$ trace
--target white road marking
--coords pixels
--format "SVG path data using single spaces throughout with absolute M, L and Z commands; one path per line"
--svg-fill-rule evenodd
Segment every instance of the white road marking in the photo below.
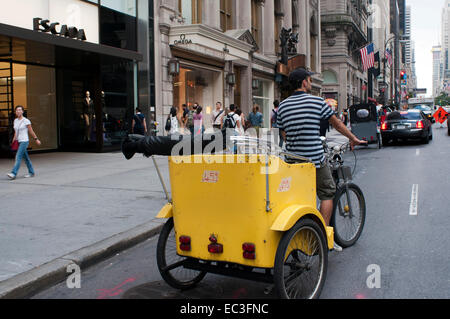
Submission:
M 419 156 L 420 154 L 420 149 L 416 149 L 416 156 Z
M 419 186 L 418 184 L 414 184 L 412 188 L 411 200 L 410 207 L 409 215 L 412 216 L 417 216 L 418 214 L 418 194 Z

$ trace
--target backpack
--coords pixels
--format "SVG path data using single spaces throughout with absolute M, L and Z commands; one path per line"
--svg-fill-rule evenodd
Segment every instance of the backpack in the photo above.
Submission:
M 228 114 L 224 122 L 224 128 L 236 128 L 236 122 L 234 118 L 234 114 L 230 115 L 231 114 Z
M 171 116 L 169 115 L 166 121 L 165 128 L 166 131 L 170 131 L 171 129 L 171 125 L 172 127 L 171 122 Z
M 278 112 L 274 110 L 273 109 L 272 123 L 272 127 L 277 128 L 277 122 Z
M 189 111 L 187 115 L 187 124 L 186 122 L 187 127 L 192 127 L 194 126 L 193 113 L 192 111 Z

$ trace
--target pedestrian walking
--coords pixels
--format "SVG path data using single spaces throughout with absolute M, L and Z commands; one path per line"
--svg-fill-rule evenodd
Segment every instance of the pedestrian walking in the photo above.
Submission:
M 189 108 L 185 111 L 184 116 L 184 127 L 189 131 L 191 135 L 194 135 L 194 120 L 193 115 L 194 117 L 194 111 L 197 107 L 197 103 L 194 104 L 196 105 L 192 108 L 194 109 Z
M 204 131 L 203 122 L 202 106 L 197 106 L 195 111 L 193 115 L 194 129 L 194 134 L 195 136 L 202 135 Z
M 172 107 L 169 115 L 166 121 L 165 129 L 168 133 L 170 135 L 180 134 L 181 132 L 181 117 L 178 113 L 176 107 Z
M 346 107 L 343 112 L 344 121 L 344 125 L 347 126 L 348 124 L 348 110 Z
M 236 109 L 235 105 L 231 104 L 229 108 L 229 111 L 226 116 L 224 116 L 222 124 L 222 129 L 234 129 L 236 134 L 239 135 L 240 131 L 239 132 L 241 125 L 241 118 L 235 113 Z
M 7 174 L 9 179 L 14 180 L 16 177 L 19 171 L 22 159 L 24 159 L 28 169 L 28 174 L 23 177 L 27 178 L 31 178 L 35 176 L 35 172 L 27 150 L 29 143 L 29 134 L 33 137 L 37 145 L 41 145 L 41 142 L 36 135 L 32 128 L 31 121 L 23 116 L 24 112 L 24 106 L 16 106 L 15 110 L 16 116 L 14 123 L 14 132 L 13 142 L 17 141 L 18 145 L 14 168 L 11 173 Z
M 277 123 L 279 104 L 280 104 L 278 100 L 275 100 L 273 103 L 274 109 L 272 110 L 271 121 L 271 127 L 278 130 L 279 142 L 279 147 L 281 148 L 283 144 L 283 139 L 281 133 L 282 132 L 278 129 L 278 125 Z
M 148 134 L 147 133 L 147 127 L 145 117 L 140 108 L 138 108 L 136 109 L 136 113 L 133 117 L 132 124 L 132 130 L 133 134 L 144 135 Z
M 263 124 L 263 115 L 260 111 L 259 105 L 255 104 L 252 111 L 249 115 L 248 118 L 250 122 L 251 126 L 251 127 L 255 129 L 258 137 L 259 137 L 259 131 L 261 128 Z
M 238 132 L 240 136 L 244 136 L 245 134 L 244 124 L 245 122 L 245 116 L 240 107 L 236 106 L 236 110 L 235 112 L 240 118 L 239 123 Z
M 225 112 L 222 107 L 222 103 L 221 102 L 217 102 L 216 105 L 216 109 L 212 112 L 211 121 L 214 131 L 216 132 L 221 130 L 221 126 L 222 120 L 225 115 Z

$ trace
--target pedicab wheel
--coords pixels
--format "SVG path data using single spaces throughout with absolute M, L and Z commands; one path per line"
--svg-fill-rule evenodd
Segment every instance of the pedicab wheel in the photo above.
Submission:
M 344 248 L 354 245 L 361 235 L 365 223 L 366 211 L 365 199 L 361 190 L 357 185 L 350 183 L 348 186 L 348 197 L 347 194 L 347 189 L 345 186 L 338 188 L 335 198 L 333 212 L 330 224 L 334 229 L 334 238 L 337 244 Z
M 161 275 L 168 285 L 176 289 L 186 290 L 194 287 L 204 278 L 207 273 L 206 272 L 186 269 L 183 265 L 188 259 L 177 254 L 177 241 L 175 237 L 175 234 L 173 218 L 171 218 L 164 225 L 159 237 L 157 247 L 157 264 Z
M 328 252 L 327 243 L 324 232 L 317 222 L 310 219 L 301 219 L 287 232 L 286 232 L 281 240 L 276 253 L 274 271 L 274 283 L 279 297 L 283 299 L 315 299 L 319 297 L 323 287 L 326 277 L 328 258 Z

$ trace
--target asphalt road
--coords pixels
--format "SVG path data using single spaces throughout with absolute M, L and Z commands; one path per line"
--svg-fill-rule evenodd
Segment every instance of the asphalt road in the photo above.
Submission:
M 434 139 L 427 145 L 416 142 L 399 143 L 379 150 L 374 147 L 356 150 L 358 162 L 354 181 L 361 187 L 365 195 L 367 208 L 366 224 L 361 237 L 356 245 L 341 252 L 330 252 L 327 277 L 321 298 L 366 299 L 381 299 L 385 298 L 402 299 L 421 299 L 450 298 L 450 268 L 448 248 L 450 244 L 448 232 L 450 228 L 448 192 L 450 188 L 449 176 L 450 172 L 450 139 L 445 128 L 437 124 L 434 128 Z M 156 266 L 156 237 L 141 244 L 83 271 L 81 275 L 81 288 L 68 289 L 66 281 L 35 296 L 35 298 L 90 299 L 145 298 L 149 299 L 195 298 L 274 298 L 273 294 L 265 290 L 270 285 L 208 274 L 196 289 L 182 292 L 170 288 L 162 280 Z M 417 206 L 411 204 L 412 199 L 417 201 Z

